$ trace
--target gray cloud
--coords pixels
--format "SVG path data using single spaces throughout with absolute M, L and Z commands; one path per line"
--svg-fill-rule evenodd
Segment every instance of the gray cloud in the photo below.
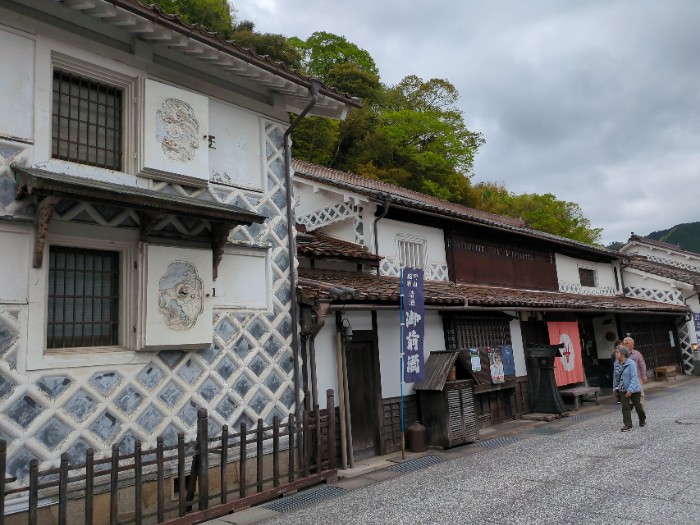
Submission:
M 401 2 L 397 0 L 340 2 L 313 0 L 235 0 L 239 18 L 253 20 L 259 30 L 305 37 L 318 29 L 343 35 L 370 52 L 377 62 L 384 82 L 395 83 L 407 74 L 447 78 L 456 85 L 462 95 L 461 106 L 469 126 L 484 133 L 486 144 L 475 162 L 475 180 L 503 181 L 514 192 L 554 193 L 560 198 L 578 202 L 594 225 L 605 228 L 604 241 L 625 240 L 630 231 L 645 233 L 678 223 L 700 220 L 696 202 L 700 201 L 700 79 L 700 30 L 700 3 L 689 0 L 627 0 L 473 1 Z

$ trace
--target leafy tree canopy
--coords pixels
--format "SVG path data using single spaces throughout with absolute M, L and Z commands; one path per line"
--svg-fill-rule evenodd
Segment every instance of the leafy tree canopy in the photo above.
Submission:
M 295 37 L 289 39 L 290 44 L 296 47 L 303 54 L 303 63 L 308 73 L 324 81 L 326 76 L 334 65 L 345 63 L 353 63 L 362 71 L 378 76 L 379 72 L 374 60 L 368 52 L 355 44 L 348 41 L 345 37 L 326 32 L 315 32 L 305 41 Z
M 196 24 L 208 31 L 215 31 L 225 38 L 230 38 L 232 30 L 233 14 L 231 5 L 225 0 L 151 0 L 150 3 L 154 3 L 160 6 L 166 13 L 179 15 L 187 22 L 191 24 Z

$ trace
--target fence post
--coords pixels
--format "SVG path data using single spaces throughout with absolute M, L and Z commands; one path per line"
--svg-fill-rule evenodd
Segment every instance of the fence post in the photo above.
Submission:
M 180 432 L 178 435 L 178 442 L 177 446 L 178 454 L 178 502 L 179 516 L 181 517 L 185 515 L 186 511 L 186 492 L 185 453 L 184 433 Z
M 94 521 L 94 451 L 91 447 L 86 451 L 85 468 L 85 474 L 86 478 L 85 487 L 85 525 L 92 525 Z
M 327 389 L 327 409 L 329 414 L 328 433 L 328 438 L 327 442 L 328 452 L 329 469 L 334 469 L 335 467 L 336 452 L 335 431 L 335 414 L 334 391 L 331 389 Z
M 288 478 L 289 482 L 293 482 L 295 478 L 295 435 L 296 431 L 295 426 L 295 418 L 293 413 L 290 413 L 288 417 Z
M 239 492 L 240 498 L 244 498 L 246 495 L 246 459 L 247 437 L 247 426 L 245 422 L 241 422 L 240 427 L 240 447 L 239 470 L 240 470 L 239 477 Z
M 279 417 L 274 415 L 273 420 L 273 486 L 278 487 L 280 483 L 279 476 Z
M 4 525 L 4 521 L 5 495 L 6 458 L 7 444 L 5 440 L 0 439 L 0 525 Z
M 206 409 L 202 408 L 198 409 L 197 438 L 198 442 L 199 462 L 198 466 L 199 470 L 198 474 L 199 480 L 199 509 L 204 510 L 208 509 L 209 503 L 208 484 L 208 449 L 209 445 L 208 434 L 208 415 Z
M 222 429 L 221 446 L 221 465 L 220 480 L 221 496 L 220 500 L 222 504 L 227 502 L 228 482 L 227 470 L 228 460 L 228 425 L 223 425 Z
M 37 525 L 38 492 L 38 460 L 33 458 L 30 462 L 29 475 L 29 480 L 28 525 Z
M 157 467 L 157 522 L 160 523 L 164 520 L 164 507 L 165 493 L 164 470 L 164 441 L 162 436 L 157 436 L 157 443 L 156 457 Z
M 302 437 L 303 449 L 303 476 L 307 478 L 310 474 L 311 450 L 311 441 L 310 422 L 309 413 L 306 409 L 303 415 L 303 432 Z
M 118 525 L 118 514 L 119 510 L 118 493 L 119 458 L 119 449 L 117 444 L 112 444 L 111 467 L 110 499 L 110 525 Z
M 257 454 L 256 452 L 257 460 L 257 491 L 262 493 L 263 487 L 263 442 L 264 438 L 263 429 L 263 419 L 259 417 L 257 425 Z
M 68 481 L 68 453 L 63 453 L 60 458 L 58 496 L 59 500 L 58 513 L 58 525 L 67 525 L 67 503 Z
M 134 488 L 134 497 L 135 525 L 142 525 L 142 455 L 141 457 L 142 449 L 142 445 L 140 440 L 136 439 L 134 447 L 134 479 L 135 483 Z
M 322 432 L 321 423 L 320 408 L 317 403 L 315 406 L 315 424 L 316 440 L 315 438 L 316 446 L 316 461 L 317 465 L 316 470 L 317 473 L 321 472 L 322 468 L 323 445 L 322 444 Z

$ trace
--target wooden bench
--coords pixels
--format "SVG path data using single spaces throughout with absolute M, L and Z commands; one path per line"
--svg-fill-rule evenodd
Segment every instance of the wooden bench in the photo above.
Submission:
M 600 387 L 577 386 L 575 387 L 559 390 L 560 395 L 564 398 L 573 398 L 574 406 L 574 410 L 578 411 L 580 402 L 584 401 L 584 396 L 594 396 L 596 405 L 599 405 L 599 395 Z
M 669 377 L 674 377 L 674 380 L 676 380 L 677 370 L 675 366 L 670 365 L 668 366 L 655 367 L 654 370 L 655 380 L 660 380 L 661 377 L 665 378 L 667 383 Z

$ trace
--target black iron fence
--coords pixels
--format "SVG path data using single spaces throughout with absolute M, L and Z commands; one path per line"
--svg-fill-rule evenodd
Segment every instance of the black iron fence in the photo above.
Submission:
M 291 413 L 283 424 L 276 415 L 269 427 L 260 418 L 251 429 L 243 422 L 237 432 L 231 432 L 225 424 L 218 436 L 210 437 L 207 410 L 199 409 L 196 441 L 186 443 L 183 432 L 178 435 L 177 444 L 165 447 L 163 437 L 158 437 L 155 449 L 144 450 L 140 441 L 135 441 L 133 453 L 120 453 L 118 445 L 113 445 L 111 455 L 97 460 L 93 449 L 88 449 L 83 463 L 69 465 L 68 454 L 62 454 L 59 467 L 40 469 L 36 458 L 30 462 L 28 483 L 18 484 L 13 479 L 0 476 L 0 525 L 10 523 L 42 524 L 41 512 L 50 513 L 59 525 L 108 523 L 112 525 L 153 523 L 174 525 L 194 523 L 225 515 L 335 477 L 335 415 L 333 390 L 327 390 L 327 410 L 306 411 L 299 421 Z M 21 515 L 5 516 L 6 503 L 11 497 L 28 499 L 28 509 Z M 7 444 L 0 439 L 0 472 L 5 472 L 7 461 Z M 96 509 L 104 509 L 108 497 L 109 516 L 96 514 Z

